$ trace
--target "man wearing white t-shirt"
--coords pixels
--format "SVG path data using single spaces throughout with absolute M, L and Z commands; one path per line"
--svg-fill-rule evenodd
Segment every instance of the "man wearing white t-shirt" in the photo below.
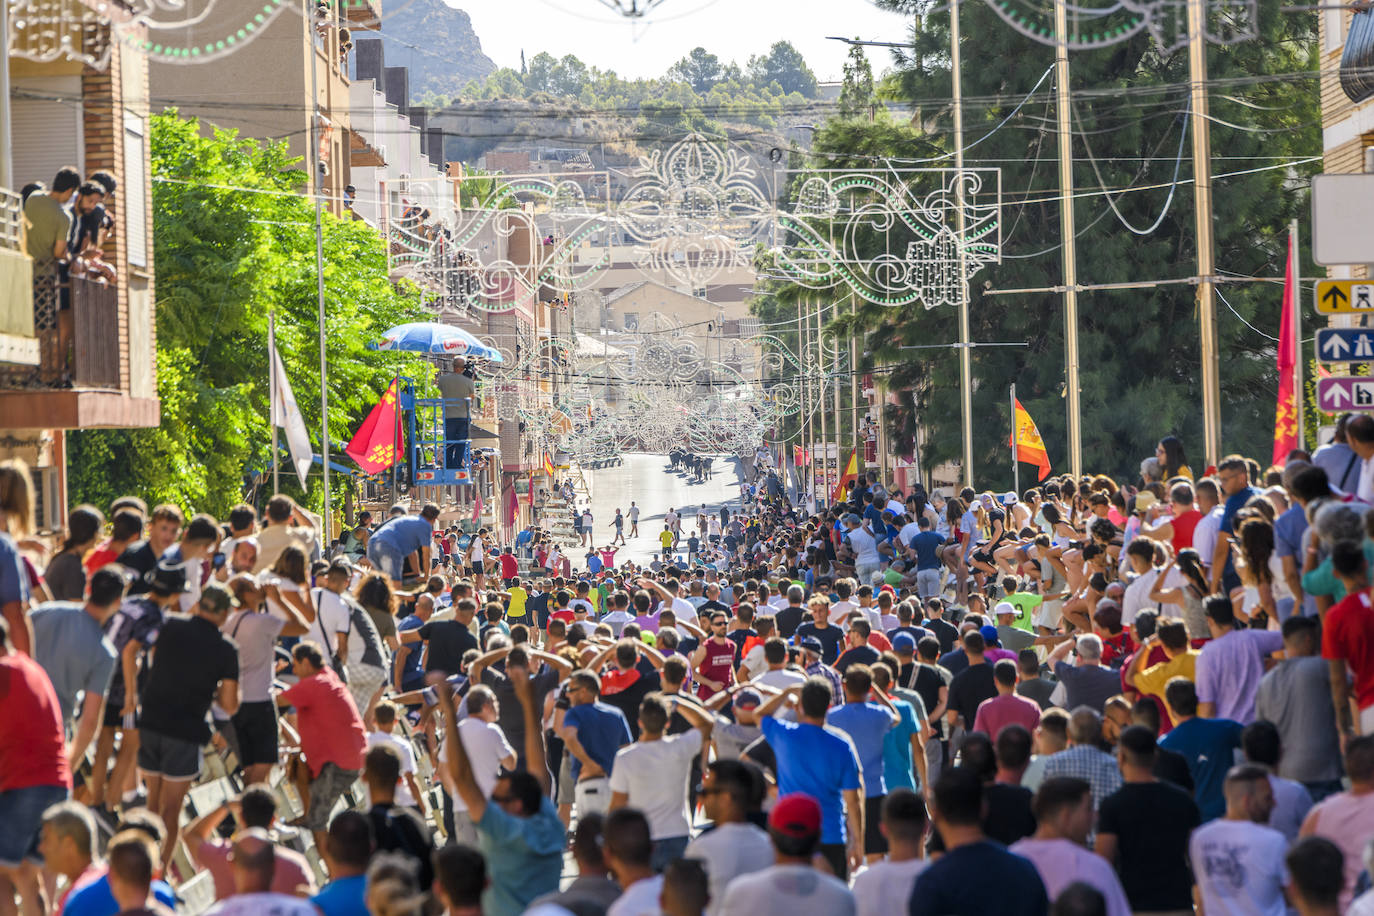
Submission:
M 374 710 L 374 720 L 377 730 L 367 734 L 367 749 L 382 744 L 391 747 L 397 754 L 401 762 L 402 781 L 396 786 L 394 804 L 403 807 L 413 807 L 423 812 L 422 800 L 423 795 L 416 781 L 416 761 L 412 744 L 393 733 L 396 720 L 397 706 L 387 701 L 381 701 Z
M 1287 911 L 1284 890 L 1289 882 L 1285 861 L 1287 843 L 1282 833 L 1266 826 L 1274 805 L 1274 800 L 1268 771 L 1260 765 L 1244 764 L 1231 768 L 1225 779 L 1226 812 L 1224 817 L 1210 822 L 1195 830 L 1189 840 L 1189 854 L 1197 886 L 1196 892 L 1200 906 L 1210 916 L 1218 914 L 1255 914 L 1259 916 L 1283 916 Z
M 776 864 L 760 871 L 740 876 L 729 882 L 717 913 L 721 916 L 800 916 L 804 914 L 824 914 L 828 916 L 856 916 L 855 897 L 840 879 L 813 868 L 812 861 L 820 846 L 822 815 L 820 805 L 814 798 L 799 792 L 780 797 L 769 813 L 768 826 L 774 849 Z
M 476 783 L 483 796 L 489 797 L 502 769 L 513 770 L 517 763 L 517 756 L 497 722 L 499 715 L 498 701 L 489 687 L 477 685 L 470 689 L 465 699 L 468 715 L 458 725 L 458 732 L 471 765 Z M 478 843 L 478 833 L 459 792 L 450 783 L 450 767 L 441 765 L 438 771 L 452 800 L 454 816 L 454 840 L 476 846 Z M 439 755 L 440 763 L 446 764 L 448 747 L 442 746 Z
M 881 571 L 882 553 L 891 554 L 891 546 L 886 544 L 879 545 L 875 537 L 858 515 L 852 513 L 845 516 L 844 523 L 847 530 L 843 539 L 852 556 L 856 578 L 860 584 L 871 584 L 874 577 Z
M 645 697 L 639 708 L 639 740 L 617 752 L 610 780 L 610 811 L 629 806 L 642 811 L 648 819 L 653 845 L 651 867 L 659 873 L 668 862 L 682 857 L 690 836 L 690 815 L 687 807 L 688 785 L 693 757 L 700 753 L 710 736 L 714 721 L 712 716 L 680 694 L 668 697 L 655 693 Z M 679 712 L 694 728 L 678 735 L 664 735 L 673 711 Z
M 881 807 L 880 830 L 888 842 L 889 850 L 886 858 L 867 867 L 854 878 L 852 889 L 857 904 L 857 916 L 884 916 L 905 911 L 918 875 L 928 864 L 923 855 L 927 818 L 924 802 L 915 792 L 904 788 L 890 790 Z
M 623 808 L 611 811 L 605 820 L 604 835 L 604 849 L 606 862 L 613 876 L 624 890 L 606 911 L 607 916 L 661 916 L 660 903 L 664 878 L 649 866 L 653 848 L 648 820 L 643 813 L 634 809 Z
M 683 857 L 701 859 L 706 863 L 709 886 L 709 900 L 706 910 L 707 916 L 716 916 L 721 910 L 727 885 L 738 876 L 761 871 L 775 864 L 773 848 L 767 833 L 747 820 L 756 783 L 762 776 L 752 764 L 738 760 L 719 759 L 709 764 L 703 776 L 701 796 L 706 815 L 715 825 L 713 829 L 699 836 L 688 844 Z

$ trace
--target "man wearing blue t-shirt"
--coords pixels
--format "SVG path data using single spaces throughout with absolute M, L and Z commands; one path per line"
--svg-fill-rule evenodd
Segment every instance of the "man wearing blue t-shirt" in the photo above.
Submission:
M 916 582 L 919 597 L 924 599 L 939 596 L 942 561 L 938 550 L 945 544 L 945 538 L 930 528 L 930 519 L 923 515 L 916 520 L 920 531 L 911 537 L 908 543 L 908 553 L 915 557 L 917 571 Z
M 825 724 L 832 697 L 831 685 L 824 678 L 813 676 L 801 685 L 795 685 L 772 697 L 757 710 L 764 737 L 775 754 L 779 797 L 798 792 L 811 796 L 819 802 L 823 814 L 820 850 L 839 879 L 846 882 L 850 871 L 862 864 L 864 831 L 859 760 L 854 744 L 847 734 Z M 797 722 L 774 719 L 773 714 L 789 696 L 798 698 Z
M 406 558 L 414 556 L 415 575 L 428 576 L 431 566 L 434 525 L 440 514 L 439 506 L 427 502 L 418 516 L 400 515 L 392 517 L 373 533 L 367 545 L 367 558 L 378 571 L 392 580 L 395 586 L 401 587 Z
M 843 676 L 844 703 L 830 710 L 827 719 L 829 725 L 846 733 L 850 738 L 859 756 L 865 792 L 865 834 L 863 838 L 864 852 L 869 861 L 879 861 L 887 851 L 887 842 L 879 828 L 882 804 L 887 790 L 884 775 L 884 748 L 886 736 L 901 718 L 881 691 L 872 691 L 872 674 L 868 664 L 849 665 Z M 877 701 L 870 701 L 870 693 Z
M 1183 677 L 1174 677 L 1165 685 L 1165 700 L 1175 724 L 1173 729 L 1159 741 L 1159 747 L 1183 755 L 1194 783 L 1194 795 L 1203 823 L 1221 817 L 1226 809 L 1224 786 L 1226 774 L 1235 763 L 1244 726 L 1232 720 L 1198 718 L 1198 700 L 1195 684 Z
M 634 742 L 627 720 L 619 708 L 600 702 L 600 684 L 595 675 L 584 669 L 571 674 L 567 688 L 569 707 L 564 714 L 563 725 L 558 732 L 571 756 L 571 775 L 574 782 L 596 779 L 608 779 L 612 771 L 617 750 Z M 603 794 L 608 803 L 610 795 L 608 791 Z

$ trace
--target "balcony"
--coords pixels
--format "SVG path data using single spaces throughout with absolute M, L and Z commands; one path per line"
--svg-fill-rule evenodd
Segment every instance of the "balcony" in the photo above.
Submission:
M 32 303 L 32 262 L 23 250 L 21 233 L 22 221 L 20 196 L 0 187 L 0 365 L 36 366 L 39 362 L 39 347 L 35 337 Z
M 358 28 L 374 30 L 380 30 L 382 11 L 380 0 L 345 0 L 344 11 L 350 28 Z
M 62 281 L 55 272 L 45 273 L 32 280 L 30 316 L 39 357 L 33 367 L 0 369 L 0 412 L 7 428 L 67 428 L 156 426 L 159 421 L 158 399 L 130 397 L 121 387 L 121 354 L 117 288 L 78 277 Z

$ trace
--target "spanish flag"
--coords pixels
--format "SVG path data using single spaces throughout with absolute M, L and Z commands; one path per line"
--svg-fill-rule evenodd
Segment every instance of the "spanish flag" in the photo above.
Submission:
M 551 458 L 548 452 L 546 450 L 543 455 L 543 460 L 542 469 L 545 475 L 552 479 L 555 475 L 555 469 Z
M 1038 466 L 1039 470 L 1038 480 L 1043 480 L 1049 474 L 1051 466 L 1043 440 L 1035 423 L 1018 399 L 1015 403 L 1014 430 L 1008 442 L 1014 450 L 1016 460 Z
M 852 450 L 843 472 L 839 478 L 832 493 L 831 502 L 837 502 L 842 498 L 847 483 L 856 479 L 858 467 L 857 450 Z

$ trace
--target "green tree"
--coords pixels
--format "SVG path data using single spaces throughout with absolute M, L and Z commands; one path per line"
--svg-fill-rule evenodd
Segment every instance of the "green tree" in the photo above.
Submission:
M 71 433 L 69 458 L 71 499 L 103 505 L 122 493 L 220 515 L 241 499 L 246 474 L 269 470 L 267 312 L 276 311 L 277 345 L 317 453 L 320 439 L 320 387 L 312 204 L 295 193 L 306 178 L 282 142 L 258 143 L 224 131 L 202 137 L 198 123 L 169 111 L 152 117 L 150 150 L 153 184 L 154 244 L 157 291 L 158 381 L 163 420 L 158 428 L 137 430 L 87 430 Z M 326 351 L 329 369 L 330 436 L 337 452 L 397 372 L 428 379 L 428 365 L 412 356 L 370 353 L 364 347 L 385 328 L 422 314 L 416 291 L 398 292 L 388 279 L 385 245 L 366 223 L 325 215 L 323 224 L 327 310 Z M 321 506 L 322 489 L 314 479 L 302 494 L 287 463 L 281 476 L 284 487 L 308 505 Z
M 526 71 L 522 73 L 521 79 L 528 92 L 553 92 L 553 86 L 554 72 L 558 65 L 558 60 L 547 52 L 540 52 L 530 60 Z
M 872 69 L 863 46 L 858 44 L 852 44 L 849 49 L 846 61 L 843 67 L 843 80 L 838 105 L 838 117 L 846 119 L 867 118 L 875 111 L 876 101 L 874 80 Z
M 775 81 L 785 93 L 797 92 L 806 98 L 816 98 L 818 90 L 817 79 L 802 55 L 789 41 L 779 41 L 772 45 L 767 55 L 751 57 L 748 63 L 749 77 L 761 88 Z
M 667 78 L 684 82 L 692 86 L 693 90 L 700 94 L 704 94 L 723 79 L 725 74 L 719 58 L 715 55 L 708 52 L 702 47 L 696 47 L 671 67 L 667 74 Z
M 1073 53 L 1074 170 L 1079 283 L 1168 282 L 1138 288 L 1079 292 L 1079 331 L 1084 469 L 1131 477 L 1162 435 L 1181 435 L 1196 469 L 1201 463 L 1200 359 L 1193 283 L 1196 257 L 1189 147 L 1177 156 L 1187 113 L 1187 54 L 1162 55 L 1145 33 L 1115 47 Z M 1052 49 L 1024 38 L 982 3 L 959 6 L 964 44 L 966 167 L 1001 166 L 1003 262 L 978 274 L 970 285 L 971 339 L 977 342 L 1026 342 L 1027 346 L 973 349 L 975 480 L 1000 487 L 1010 484 L 1008 384 L 1016 383 L 1018 396 L 1040 427 L 1056 470 L 1067 468 L 1063 295 L 1050 291 L 991 296 L 989 289 L 1049 289 L 1062 282 L 1053 93 L 1047 84 L 1026 98 L 1053 61 Z M 1211 93 L 1212 148 L 1218 152 L 1214 189 L 1217 268 L 1223 276 L 1282 277 L 1286 223 L 1306 212 L 1306 179 L 1316 166 L 1299 160 L 1321 153 L 1319 99 L 1306 83 L 1267 76 L 1312 71 L 1317 65 L 1314 16 L 1280 13 L 1278 0 L 1261 0 L 1257 41 L 1208 48 L 1210 78 L 1228 89 Z M 957 341 L 957 309 L 860 305 L 855 321 L 838 323 L 837 331 L 859 333 L 869 366 L 894 366 L 887 378 L 900 403 L 887 414 L 894 443 L 909 453 L 919 419 L 925 468 L 961 457 L 958 351 L 900 348 Z M 833 119 L 817 137 L 818 161 L 832 168 L 865 168 L 884 158 L 934 157 L 935 164 L 952 165 L 947 13 L 916 19 L 910 45 L 885 91 L 899 90 L 912 109 L 916 128 Z M 1263 283 L 1221 284 L 1217 308 L 1222 371 L 1223 449 L 1265 458 L 1271 439 L 1276 386 L 1273 336 L 1279 327 L 1280 287 Z M 914 14 L 914 0 L 883 0 L 883 5 Z M 1004 127 L 997 127 L 1023 99 L 1026 106 Z M 880 239 L 870 238 L 869 254 L 881 251 Z

